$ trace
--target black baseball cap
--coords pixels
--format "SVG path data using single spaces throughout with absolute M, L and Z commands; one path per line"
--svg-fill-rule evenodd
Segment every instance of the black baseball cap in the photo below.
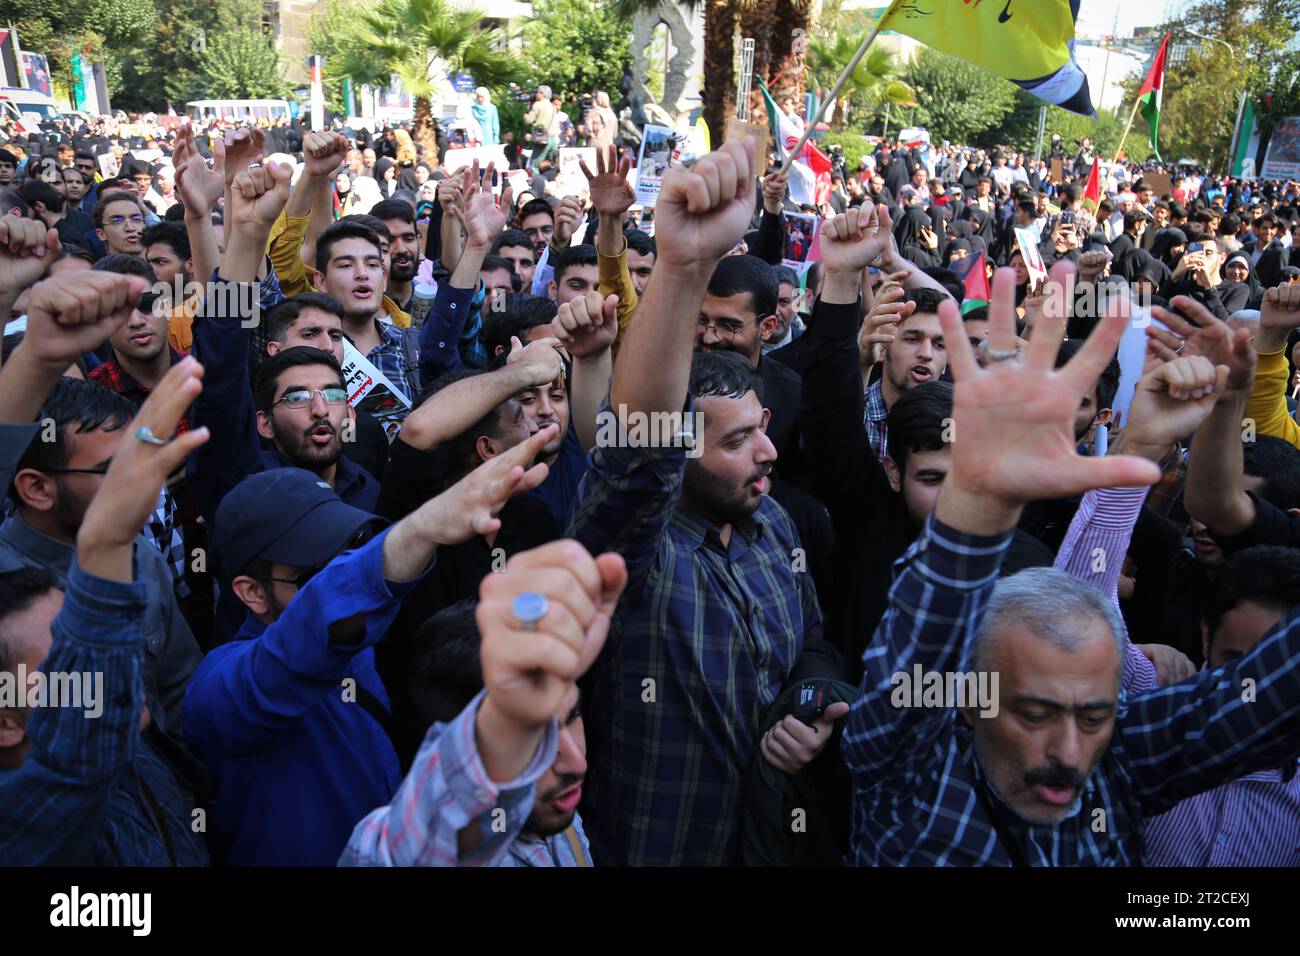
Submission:
M 382 519 L 343 502 L 326 482 L 308 470 L 286 467 L 264 471 L 248 476 L 225 496 L 216 511 L 213 546 L 222 566 L 232 578 L 242 572 L 257 558 L 301 568 L 312 568 L 327 562 L 340 552 L 368 523 L 383 524 Z

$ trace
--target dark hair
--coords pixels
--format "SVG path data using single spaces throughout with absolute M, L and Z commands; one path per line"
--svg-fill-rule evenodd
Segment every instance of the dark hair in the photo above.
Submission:
M 381 253 L 382 247 L 379 235 L 372 228 L 357 221 L 355 216 L 339 220 L 322 230 L 317 240 L 315 265 L 318 272 L 326 274 L 333 246 L 342 240 L 355 238 L 362 239 L 375 246 L 377 253 Z
M 1300 451 L 1284 439 L 1270 435 L 1256 435 L 1254 441 L 1243 443 L 1244 474 L 1262 479 L 1262 483 L 1254 491 L 1259 497 L 1283 511 L 1300 506 Z
M 112 390 L 89 381 L 62 377 L 43 404 L 37 420 L 42 427 L 51 420 L 55 425 L 53 442 L 41 440 L 43 436 L 34 438 L 23 452 L 14 469 L 14 474 L 25 469 L 47 471 L 64 467 L 68 459 L 70 430 L 79 434 L 96 430 L 117 431 L 130 423 L 137 411 L 135 404 Z M 11 484 L 8 492 L 15 504 L 20 503 Z
M 256 407 L 259 411 L 267 411 L 276 400 L 279 374 L 290 368 L 313 365 L 326 365 L 338 374 L 339 385 L 345 385 L 341 368 L 331 352 L 307 346 L 294 346 L 283 350 L 265 360 L 256 371 L 253 384 Z
M 94 254 L 83 246 L 77 244 L 65 242 L 61 244 L 61 254 L 59 259 L 68 258 L 78 258 L 93 266 L 96 261 Z
M 954 271 L 949 268 L 938 266 L 936 267 L 927 267 L 920 269 L 923 273 L 940 284 L 945 292 L 959 304 L 965 297 L 965 291 L 964 284 Z M 934 290 L 929 290 L 940 296 L 931 308 L 923 308 L 919 303 L 916 311 L 926 311 L 937 312 L 938 303 L 944 297 Z M 975 252 L 971 254 L 979 254 Z
M 720 397 L 740 399 L 750 392 L 755 392 L 761 403 L 763 399 L 763 382 L 754 365 L 744 355 L 729 351 L 695 352 L 692 362 L 690 380 L 690 394 L 696 399 L 711 397 Z
M 1123 229 L 1127 232 L 1137 227 L 1139 223 L 1143 222 L 1146 218 L 1144 214 L 1134 210 L 1124 214 L 1123 220 Z
M 1017 203 L 1017 209 L 1021 212 L 1033 218 L 1037 218 L 1037 206 L 1035 202 L 1030 200 L 1023 200 Z
M 624 233 L 627 243 L 628 249 L 642 255 L 657 255 L 657 247 L 654 239 L 642 230 L 634 229 Z
M 330 295 L 320 292 L 307 292 L 283 300 L 272 309 L 267 318 L 267 334 L 269 341 L 286 342 L 289 329 L 305 308 L 316 308 L 337 316 L 342 320 L 344 313 L 342 305 Z
M 524 247 L 528 249 L 530 255 L 532 255 L 532 244 L 525 233 L 517 229 L 507 229 L 497 236 L 489 249 L 492 254 L 498 254 L 503 247 Z
M 476 447 L 479 437 L 500 438 L 502 434 L 500 415 L 503 407 L 510 405 L 508 401 L 492 407 L 475 423 L 457 435 L 445 441 L 444 447 L 450 466 L 448 477 L 450 483 L 480 464 L 477 455 Z M 415 406 L 418 407 L 442 390 L 460 381 L 489 373 L 483 370 L 461 368 L 443 375 L 423 390 Z
M 392 236 L 391 232 L 385 223 L 374 215 L 368 214 L 355 213 L 342 217 L 339 221 L 355 222 L 368 227 L 378 235 L 381 240 L 391 243 Z
M 949 297 L 934 289 L 926 287 L 923 287 L 906 291 L 901 301 L 915 303 L 913 314 L 922 313 L 930 313 L 937 314 L 940 304 Z
M 1186 219 L 1187 214 L 1186 209 L 1182 204 L 1175 201 L 1170 201 L 1169 207 L 1171 218 Z
M 962 319 L 963 323 L 981 321 L 988 321 L 989 317 L 989 311 L 987 306 L 980 306 L 971 309 L 963 314 Z
M 183 262 L 191 258 L 191 248 L 186 228 L 182 223 L 166 221 L 146 228 L 141 237 L 142 246 L 146 247 L 158 243 L 167 245 L 176 256 Z
M 1277 218 L 1270 212 L 1265 212 L 1255 219 L 1253 223 L 1253 226 L 1257 227 L 1267 222 L 1271 224 L 1275 227 L 1277 226 Z
M 1072 205 L 1080 200 L 1084 189 L 1077 183 L 1072 182 L 1064 185 L 1060 191 L 1067 205 Z
M 3 637 L 3 623 L 8 618 L 22 613 L 40 598 L 59 587 L 57 580 L 48 569 L 41 567 L 23 567 L 16 570 L 0 573 L 0 672 L 13 672 L 17 662 L 14 646 Z
M 775 314 L 779 292 L 779 284 L 772 266 L 763 260 L 751 255 L 726 256 L 719 261 L 710 278 L 707 289 L 708 294 L 720 297 L 728 297 L 743 293 L 748 293 L 750 307 L 758 317 Z
M 480 655 L 481 640 L 476 619 L 476 600 L 467 599 L 444 608 L 424 622 L 414 638 L 402 650 L 405 697 L 410 706 L 411 729 L 421 735 L 434 723 L 447 723 L 461 713 L 483 686 Z
M 1241 221 L 1239 217 L 1234 214 L 1229 213 L 1221 217 L 1217 231 L 1218 236 L 1234 236 L 1240 227 Z
M 88 160 L 94 163 L 97 161 L 95 156 L 93 153 L 86 151 L 77 151 L 74 155 L 74 162 L 77 160 Z
M 32 213 L 30 206 L 16 189 L 0 186 L 0 215 L 6 215 L 10 209 L 18 208 L 23 218 L 30 218 Z
M 6 149 L 0 148 L 0 162 L 6 162 L 16 166 L 18 162 L 18 159 L 16 155 Z
M 125 201 L 133 202 L 143 215 L 143 209 L 139 200 L 134 194 L 121 190 L 116 190 L 101 194 L 99 199 L 93 207 L 91 215 L 96 228 L 102 227 L 104 214 L 108 205 L 114 202 Z
M 26 201 L 30 208 L 29 215 L 34 216 L 36 203 L 42 203 L 50 213 L 60 213 L 63 209 L 65 198 L 56 191 L 53 186 L 39 179 L 27 178 L 17 192 Z
M 529 217 L 539 214 L 544 214 L 554 220 L 554 211 L 548 200 L 537 198 L 525 203 L 519 210 L 515 220 L 521 225 Z M 527 242 L 530 247 L 533 243 Z
M 512 262 L 498 255 L 489 255 L 485 256 L 480 266 L 480 274 L 493 271 L 504 270 L 509 274 L 513 293 L 521 291 L 522 285 L 522 278 L 515 272 Z
M 487 352 L 490 363 L 495 362 L 498 346 L 508 353 L 512 336 L 524 341 L 528 330 L 541 325 L 548 325 L 557 315 L 557 304 L 550 299 L 525 293 L 513 293 L 506 296 L 503 309 L 490 311 L 484 326 L 482 340 Z
M 150 264 L 142 256 L 122 253 L 112 253 L 101 258 L 93 264 L 91 270 L 129 276 L 136 276 L 146 279 L 151 285 L 157 282 L 156 273 Z
M 799 278 L 795 270 L 787 266 L 773 266 L 774 274 L 777 280 L 779 296 L 779 284 L 790 284 L 796 289 L 800 286 Z
M 1233 555 L 1218 572 L 1206 611 L 1206 623 L 1211 645 L 1226 613 L 1247 599 L 1271 609 L 1286 611 L 1300 603 L 1300 550 L 1279 546 L 1254 546 Z
M 409 225 L 414 225 L 416 221 L 414 211 L 409 203 L 396 199 L 388 199 L 380 202 L 371 207 L 369 215 L 380 220 L 399 220 Z
M 567 271 L 573 268 L 581 266 L 597 266 L 598 262 L 596 246 L 588 244 L 581 244 L 566 247 L 554 259 L 554 281 L 558 287 Z
M 887 451 L 902 473 L 910 453 L 940 450 L 945 446 L 945 423 L 951 420 L 953 404 L 953 387 L 951 383 L 936 380 L 924 383 L 903 393 L 889 408 L 887 420 Z
M 1112 408 L 1118 390 L 1121 374 L 1121 370 L 1117 357 L 1112 357 L 1100 376 L 1096 385 L 1097 401 L 1095 412 L 1099 412 L 1103 409 Z M 1060 344 L 1054 366 L 1059 369 L 1066 365 L 1082 347 L 1084 339 L 1066 339 Z

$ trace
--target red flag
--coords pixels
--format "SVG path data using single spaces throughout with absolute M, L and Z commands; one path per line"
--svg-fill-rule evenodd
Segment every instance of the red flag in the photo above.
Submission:
M 831 178 L 832 162 L 830 158 L 819 150 L 810 140 L 797 158 L 811 170 L 815 178 L 814 203 L 819 206 L 828 203 L 832 185 Z
M 1084 198 L 1092 200 L 1095 210 L 1100 201 L 1100 195 L 1099 160 L 1095 157 L 1085 189 Z

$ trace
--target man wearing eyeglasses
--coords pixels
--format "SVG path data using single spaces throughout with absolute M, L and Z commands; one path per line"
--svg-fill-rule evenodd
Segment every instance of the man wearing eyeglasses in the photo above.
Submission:
M 96 236 L 106 247 L 109 253 L 140 255 L 143 250 L 141 239 L 146 224 L 144 210 L 137 198 L 123 191 L 109 192 L 96 203 L 92 212 Z

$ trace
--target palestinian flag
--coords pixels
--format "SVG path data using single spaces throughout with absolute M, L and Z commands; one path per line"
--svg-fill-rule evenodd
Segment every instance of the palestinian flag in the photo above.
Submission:
M 990 297 L 985 254 L 982 250 L 976 253 L 953 261 L 949 267 L 962 281 L 964 288 L 964 296 L 961 305 L 961 314 L 965 315 L 976 308 L 989 306 Z
M 783 158 L 790 152 L 800 139 L 801 133 L 779 108 L 767 88 L 761 77 L 754 77 L 755 82 L 761 94 L 767 115 L 769 128 L 777 148 L 777 156 Z
M 1170 34 L 1166 35 L 1138 94 L 1138 108 L 1148 125 L 1150 146 L 1157 160 L 1161 159 L 1158 147 L 1158 124 L 1162 95 L 1167 49 Z

